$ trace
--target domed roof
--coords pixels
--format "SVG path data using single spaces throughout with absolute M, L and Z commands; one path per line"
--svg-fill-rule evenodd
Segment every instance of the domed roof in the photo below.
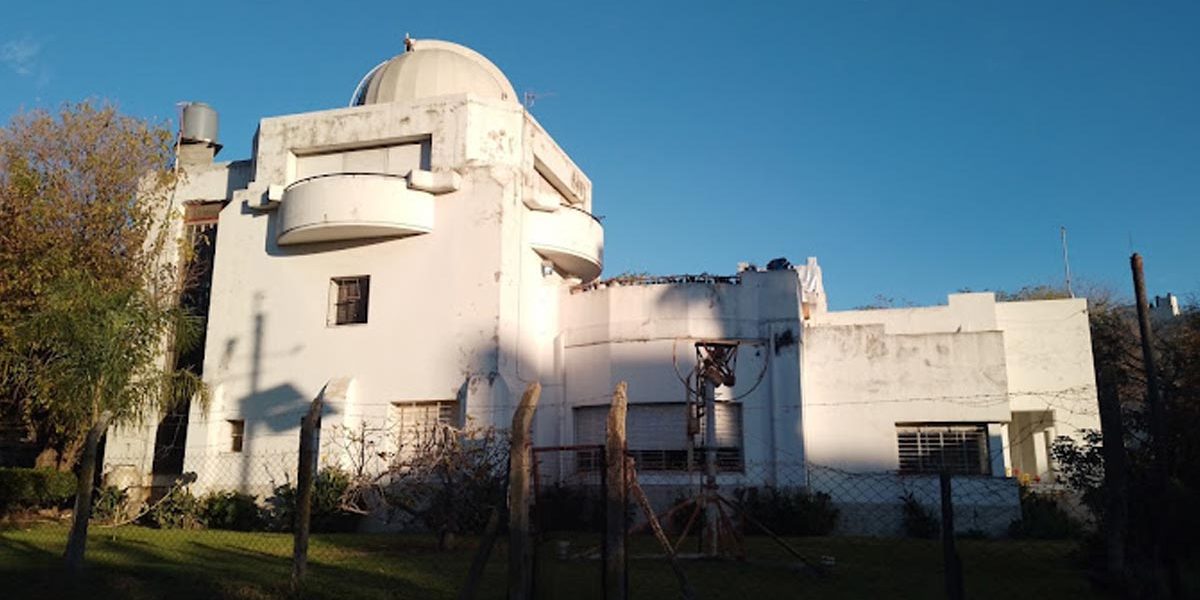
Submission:
M 513 87 L 501 71 L 485 57 L 470 49 L 454 43 L 434 40 L 407 40 L 407 51 L 379 65 L 368 74 L 359 85 L 352 102 L 353 105 L 402 102 L 447 95 L 469 93 L 492 99 L 516 103 L 517 97 Z

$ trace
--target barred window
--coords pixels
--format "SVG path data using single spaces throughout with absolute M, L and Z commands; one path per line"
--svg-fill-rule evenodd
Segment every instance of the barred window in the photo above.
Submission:
M 352 277 L 339 277 L 331 279 L 329 325 L 335 325 L 367 323 L 370 276 L 354 276 Z
M 990 475 L 990 464 L 986 424 L 897 424 L 899 459 L 899 473 L 904 474 L 933 474 L 945 470 L 953 474 L 970 475 Z

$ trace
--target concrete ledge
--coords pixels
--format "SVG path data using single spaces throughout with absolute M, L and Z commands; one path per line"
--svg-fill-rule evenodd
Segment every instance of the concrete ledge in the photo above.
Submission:
M 461 177 L 456 171 L 438 171 L 412 170 L 408 176 L 408 185 L 410 189 L 436 194 L 442 194 L 457 191 L 461 186 Z

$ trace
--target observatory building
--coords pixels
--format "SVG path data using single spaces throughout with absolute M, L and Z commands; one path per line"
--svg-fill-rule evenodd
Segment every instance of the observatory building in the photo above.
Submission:
M 178 160 L 185 177 L 176 192 L 181 235 L 195 247 L 198 279 L 183 301 L 207 316 L 204 345 L 179 361 L 203 373 L 210 398 L 144 426 L 115 429 L 108 435 L 103 466 L 110 483 L 149 490 L 193 472 L 201 489 L 237 489 L 261 495 L 294 478 L 300 421 L 314 397 L 322 396 L 321 464 L 351 467 L 400 455 L 435 424 L 476 429 L 507 428 L 521 393 L 531 381 L 543 385 L 534 423 L 535 447 L 570 447 L 602 443 L 607 406 L 616 382 L 629 382 L 628 443 L 644 485 L 667 487 L 697 481 L 695 453 L 707 447 L 688 386 L 700 343 L 720 341 L 737 347 L 733 384 L 716 387 L 713 417 L 721 485 L 777 485 L 826 490 L 847 507 L 862 498 L 838 497 L 838 478 L 879 473 L 877 498 L 895 502 L 903 489 L 936 495 L 936 468 L 948 468 L 991 490 L 1003 511 L 1017 507 L 1017 477 L 1055 478 L 1048 448 L 1055 437 L 1098 426 L 1086 305 L 1082 299 L 998 303 L 991 294 L 954 294 L 940 307 L 828 311 L 821 268 L 813 257 L 798 265 L 776 259 L 765 268 L 743 265 L 732 275 L 602 278 L 605 229 L 593 213 L 593 183 L 523 105 L 507 77 L 485 57 L 458 44 L 417 39 L 402 53 L 369 71 L 348 107 L 262 119 L 250 159 L 219 163 L 215 110 L 193 103 L 184 110 Z M 543 465 L 540 478 L 566 480 L 589 467 L 582 458 Z M 847 509 L 841 528 L 856 528 Z

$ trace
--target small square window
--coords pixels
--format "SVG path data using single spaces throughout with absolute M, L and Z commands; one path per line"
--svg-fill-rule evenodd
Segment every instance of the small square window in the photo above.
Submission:
M 230 451 L 236 453 L 242 452 L 243 448 L 245 424 L 244 420 L 228 420 L 230 435 Z
M 331 279 L 328 324 L 333 325 L 360 324 L 367 322 L 370 276 L 354 276 L 352 277 L 339 277 Z

